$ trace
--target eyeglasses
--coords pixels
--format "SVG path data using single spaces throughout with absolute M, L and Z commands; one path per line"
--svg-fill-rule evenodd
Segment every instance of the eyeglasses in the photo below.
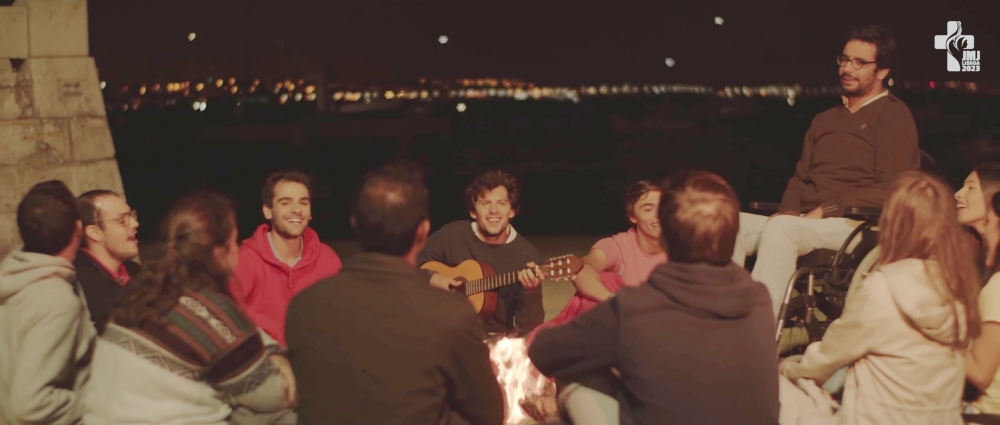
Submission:
M 117 222 L 121 225 L 125 227 L 129 227 L 137 222 L 137 211 L 132 209 L 129 213 L 123 214 L 118 218 L 103 220 L 98 220 L 98 222 L 106 222 L 110 221 Z
M 851 59 L 845 56 L 841 55 L 837 57 L 837 62 L 839 66 L 843 66 L 850 62 L 855 70 L 859 70 L 868 64 L 872 64 L 878 61 L 868 61 L 863 59 L 857 58 Z

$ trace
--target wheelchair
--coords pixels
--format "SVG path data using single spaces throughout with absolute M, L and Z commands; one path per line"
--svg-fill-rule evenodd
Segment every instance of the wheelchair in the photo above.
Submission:
M 819 249 L 798 258 L 797 267 L 787 286 L 776 321 L 775 337 L 780 347 L 786 329 L 789 338 L 796 334 L 805 336 L 805 340 L 779 352 L 780 358 L 802 353 L 807 345 L 821 339 L 830 323 L 841 315 L 849 287 L 864 259 L 878 244 L 878 224 L 881 208 L 848 207 L 843 217 L 860 222 L 838 250 Z M 752 202 L 749 208 L 751 212 L 768 215 L 778 211 L 778 203 Z
M 871 267 L 872 260 L 862 264 L 865 259 L 878 244 L 878 223 L 882 208 L 862 207 L 853 206 L 845 209 L 844 217 L 860 222 L 838 250 L 819 249 L 798 258 L 797 269 L 790 279 L 776 321 L 775 337 L 779 347 L 779 357 L 803 353 L 806 346 L 821 339 L 830 323 L 841 315 L 848 290 L 858 270 L 866 273 L 871 270 L 859 270 L 859 266 Z M 937 175 L 943 175 L 935 159 L 924 150 L 920 150 L 920 169 Z M 779 204 L 770 202 L 750 202 L 749 212 L 768 215 L 778 212 Z M 789 340 L 796 336 L 805 337 L 801 342 L 782 344 L 782 338 L 787 328 Z

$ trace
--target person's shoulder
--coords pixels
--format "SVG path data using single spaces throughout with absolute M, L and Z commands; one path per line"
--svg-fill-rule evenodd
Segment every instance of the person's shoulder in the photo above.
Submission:
M 44 306 L 44 310 L 52 314 L 73 313 L 78 312 L 82 307 L 80 300 L 73 288 L 74 283 L 56 276 L 54 276 L 33 282 L 21 291 L 22 301 L 22 305 L 36 304 L 40 307 Z
M 880 117 L 880 118 L 888 116 L 903 117 L 903 118 L 908 117 L 911 122 L 913 120 L 912 113 L 907 104 L 901 99 L 890 92 L 890 93 L 882 99 L 878 99 L 875 103 L 867 106 L 875 106 L 872 108 L 872 113 Z

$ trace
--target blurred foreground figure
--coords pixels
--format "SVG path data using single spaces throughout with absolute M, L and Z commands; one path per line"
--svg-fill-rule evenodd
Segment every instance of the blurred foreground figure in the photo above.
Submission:
M 427 277 L 416 268 L 417 256 L 425 246 L 430 229 L 428 192 L 418 168 L 410 162 L 389 163 L 367 173 L 351 203 L 351 223 L 364 251 L 347 262 L 339 275 L 325 279 L 296 295 L 289 306 L 286 334 L 301 397 L 299 411 L 301 424 L 451 424 L 500 425 L 503 421 L 503 399 L 490 363 L 482 322 L 464 296 L 428 286 Z
M 91 379 L 84 398 L 87 406 L 86 422 L 94 424 L 159 424 L 296 423 L 296 416 L 290 408 L 295 403 L 295 384 L 290 365 L 279 345 L 245 316 L 227 291 L 227 283 L 239 260 L 235 214 L 228 199 L 217 193 L 202 192 L 185 195 L 171 207 L 163 222 L 158 256 L 148 260 L 139 276 L 127 286 L 95 348 Z

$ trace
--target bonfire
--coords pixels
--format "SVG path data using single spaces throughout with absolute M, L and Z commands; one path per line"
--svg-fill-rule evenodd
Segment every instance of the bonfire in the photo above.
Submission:
M 504 394 L 505 416 L 505 425 L 529 425 L 539 423 L 558 422 L 558 416 L 555 382 L 538 371 L 528 358 L 526 344 L 524 338 L 503 337 L 487 341 L 490 351 L 490 357 L 499 383 Z

